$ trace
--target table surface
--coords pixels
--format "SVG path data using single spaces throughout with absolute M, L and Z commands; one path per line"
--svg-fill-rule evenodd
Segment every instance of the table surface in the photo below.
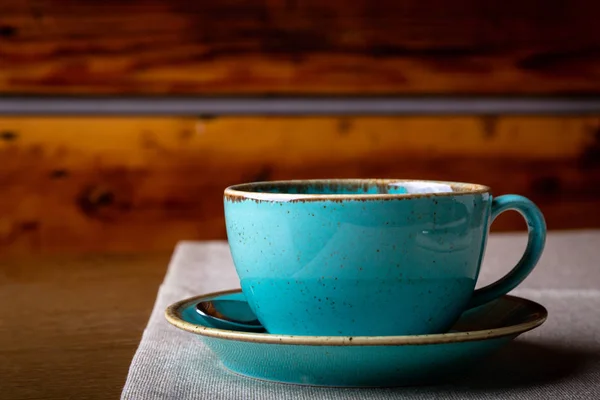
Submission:
M 130 363 L 150 314 L 158 289 L 166 270 L 170 253 L 131 255 L 96 255 L 8 260 L 0 261 L 0 399 L 60 399 L 119 398 Z
M 0 399 L 62 399 L 119 398 L 131 361 L 149 317 L 171 256 L 171 252 L 151 254 L 71 256 L 0 260 Z M 527 284 L 534 289 L 539 285 L 553 296 L 553 287 L 563 287 L 585 294 L 592 289 L 596 292 L 598 282 L 594 271 L 597 234 L 588 233 L 551 235 L 545 254 L 544 268 L 533 273 Z M 518 254 L 505 255 L 501 246 L 490 246 L 485 258 L 491 265 L 495 260 L 509 266 Z M 554 286 L 537 277 L 551 276 Z M 579 264 L 574 264 L 570 254 L 578 254 Z M 586 325 L 588 318 L 569 322 Z M 573 332 L 572 341 L 577 344 L 578 337 Z M 491 273 L 490 268 L 483 268 L 484 275 Z M 585 335 L 580 338 L 583 342 L 591 338 Z M 579 282 L 577 286 L 568 286 L 569 282 Z M 569 269 L 560 268 L 561 265 L 572 265 Z M 498 237 L 499 241 L 511 239 Z

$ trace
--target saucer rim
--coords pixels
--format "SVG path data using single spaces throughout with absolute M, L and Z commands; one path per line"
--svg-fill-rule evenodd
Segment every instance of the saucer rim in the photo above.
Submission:
M 163 314 L 169 323 L 178 328 L 187 332 L 207 337 L 229 340 L 268 344 L 318 346 L 392 346 L 425 345 L 480 341 L 522 334 L 541 325 L 547 320 L 548 312 L 546 308 L 537 302 L 527 299 L 512 295 L 505 295 L 500 298 L 514 301 L 532 309 L 532 314 L 534 318 L 518 324 L 485 330 L 436 334 L 392 336 L 308 336 L 245 332 L 220 329 L 194 324 L 183 320 L 179 311 L 194 303 L 206 298 L 236 293 L 240 293 L 242 289 L 231 289 L 190 297 L 176 302 L 168 306 Z

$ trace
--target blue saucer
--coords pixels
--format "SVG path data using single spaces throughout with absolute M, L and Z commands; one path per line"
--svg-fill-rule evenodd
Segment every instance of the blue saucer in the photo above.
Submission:
M 547 312 L 544 307 L 532 301 L 509 295 L 464 313 L 450 333 L 442 334 L 405 336 L 368 336 L 358 337 L 336 336 L 294 336 L 224 330 L 209 326 L 194 310 L 198 301 L 218 299 L 245 299 L 240 290 L 235 290 L 198 296 L 175 303 L 166 309 L 166 318 L 171 324 L 185 331 L 199 335 L 204 342 L 218 357 L 226 368 L 241 375 L 264 380 L 295 384 L 346 387 L 372 387 L 417 385 L 442 383 L 461 378 L 473 365 L 523 333 L 539 326 L 547 319 Z

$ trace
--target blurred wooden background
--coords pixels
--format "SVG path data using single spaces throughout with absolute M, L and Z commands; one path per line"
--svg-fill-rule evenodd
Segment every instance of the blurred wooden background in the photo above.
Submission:
M 0 117 L 0 185 L 2 192 L 0 199 L 0 247 L 3 252 L 25 252 L 129 251 L 168 248 L 180 239 L 203 239 L 226 238 L 222 210 L 222 192 L 227 185 L 253 180 L 326 177 L 410 177 L 472 181 L 491 185 L 495 194 L 518 193 L 530 197 L 543 209 L 551 229 L 600 226 L 598 194 L 600 190 L 600 119 L 593 117 L 297 117 L 223 117 L 208 119 L 185 117 L 158 118 L 112 117 L 80 118 Z M 519 216 L 498 219 L 497 229 L 526 229 Z
M 3 0 L 0 4 L 0 91 L 14 93 L 68 93 L 72 94 L 105 93 L 177 94 L 337 93 L 341 94 L 456 93 L 518 94 L 529 93 L 597 93 L 600 88 L 600 31 L 598 20 L 600 5 L 594 0 L 548 1 L 536 0 L 386 0 L 325 1 L 317 0 L 221 0 L 217 1 L 159 0 Z
M 168 250 L 181 239 L 223 239 L 222 191 L 227 185 L 251 180 L 330 177 L 387 177 L 461 180 L 489 184 L 496 194 L 513 193 L 525 194 L 540 205 L 552 230 L 600 226 L 600 109 L 597 115 L 535 115 L 518 117 L 503 114 L 460 116 L 367 116 L 279 117 L 226 115 L 209 117 L 71 116 L 0 116 L 0 255 L 126 251 Z M 596 95 L 600 92 L 600 6 L 591 1 L 549 2 L 535 1 L 413 0 L 340 2 L 259 0 L 206 2 L 142 0 L 129 1 L 5 0 L 0 3 L 0 96 L 100 95 L 197 96 L 333 95 L 342 96 L 385 95 L 517 96 Z M 494 225 L 497 230 L 526 229 L 518 215 L 505 215 Z

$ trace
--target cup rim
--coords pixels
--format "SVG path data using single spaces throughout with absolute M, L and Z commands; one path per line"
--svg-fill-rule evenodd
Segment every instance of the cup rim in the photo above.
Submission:
M 420 179 L 342 179 L 304 179 L 261 181 L 242 183 L 227 187 L 224 191 L 224 199 L 233 202 L 247 200 L 278 202 L 334 201 L 355 200 L 359 201 L 372 200 L 384 200 L 443 197 L 453 196 L 452 197 L 468 195 L 490 193 L 491 189 L 487 186 L 480 184 L 452 181 L 447 181 Z M 376 194 L 357 193 L 353 194 L 312 194 L 290 193 L 274 193 L 258 191 L 258 188 L 270 186 L 285 186 L 319 184 L 362 184 L 389 185 L 403 182 L 412 183 L 423 183 L 445 185 L 452 187 L 453 192 L 444 192 Z

